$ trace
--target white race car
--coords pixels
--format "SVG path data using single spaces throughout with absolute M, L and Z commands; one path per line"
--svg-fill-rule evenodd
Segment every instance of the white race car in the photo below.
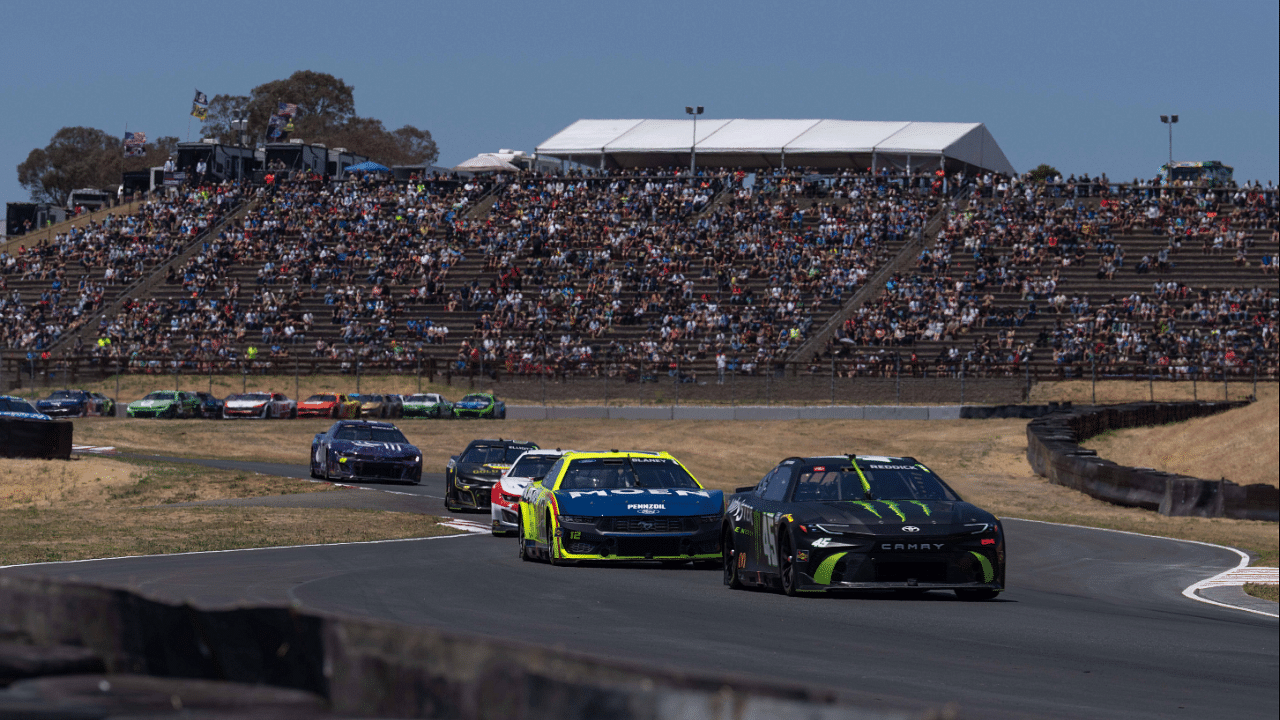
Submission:
M 517 521 L 521 496 L 526 487 L 534 480 L 543 478 L 563 454 L 574 451 L 555 449 L 536 449 L 523 452 L 493 486 L 491 497 L 491 528 L 494 536 L 513 536 L 517 530 Z
M 241 417 L 266 419 L 277 418 L 295 418 L 297 414 L 297 402 L 280 393 L 272 392 L 253 392 L 227 396 L 222 413 L 224 418 L 234 418 Z

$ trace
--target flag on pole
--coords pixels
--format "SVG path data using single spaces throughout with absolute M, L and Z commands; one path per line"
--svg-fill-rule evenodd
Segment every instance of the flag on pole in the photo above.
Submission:
M 207 117 L 208 111 L 208 100 L 206 94 L 196 89 L 190 114 L 203 122 Z
M 278 105 L 277 115 L 293 117 L 297 114 L 297 104 L 280 102 Z
M 124 158 L 145 156 L 146 132 L 126 132 L 124 135 Z

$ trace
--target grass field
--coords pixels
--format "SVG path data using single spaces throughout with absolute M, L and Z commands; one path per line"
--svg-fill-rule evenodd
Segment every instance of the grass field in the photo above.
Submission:
M 131 462 L 99 457 L 81 457 L 70 461 L 8 460 L 0 467 L 0 565 L 106 557 L 430 536 L 457 532 L 437 524 L 437 518 L 410 514 L 338 509 L 288 509 L 245 507 L 171 507 L 172 503 L 332 490 L 327 484 L 214 470 L 183 464 Z
M 1124 465 L 1153 468 L 1206 479 L 1224 478 L 1240 484 L 1259 483 L 1280 486 L 1280 394 L 1273 384 L 1260 389 L 1258 402 L 1218 415 L 1162 426 L 1113 431 L 1086 441 L 1085 446 L 1097 451 L 1099 456 Z
M 440 472 L 451 456 L 476 437 L 501 437 L 533 440 L 541 446 L 580 449 L 660 449 L 672 452 L 707 486 L 727 490 L 755 482 L 779 461 L 787 456 L 845 452 L 914 456 L 936 470 L 966 498 L 1000 515 L 1109 528 L 1230 545 L 1247 550 L 1261 564 L 1275 565 L 1279 542 L 1275 523 L 1199 518 L 1170 518 L 1146 511 L 1115 506 L 1050 483 L 1031 472 L 1026 460 L 1025 420 L 941 421 L 807 421 L 737 422 L 589 420 L 508 420 L 503 422 L 404 420 L 398 423 L 409 440 L 423 449 L 425 470 Z M 328 427 L 329 421 L 168 421 L 89 418 L 76 421 L 76 443 L 117 446 L 140 452 L 306 464 L 312 435 Z

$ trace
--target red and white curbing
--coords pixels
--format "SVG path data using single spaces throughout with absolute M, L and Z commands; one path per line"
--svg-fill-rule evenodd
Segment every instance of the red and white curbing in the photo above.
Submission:
M 1197 584 L 1195 589 L 1230 586 L 1239 586 L 1247 583 L 1268 584 L 1280 584 L 1280 568 L 1274 567 L 1245 567 L 1232 569 Z
M 116 454 L 118 450 L 113 446 L 98 446 L 72 445 L 72 452 L 82 454 Z
M 452 518 L 438 524 L 448 527 L 470 533 L 490 533 L 492 528 L 488 525 L 469 520 L 455 519 Z

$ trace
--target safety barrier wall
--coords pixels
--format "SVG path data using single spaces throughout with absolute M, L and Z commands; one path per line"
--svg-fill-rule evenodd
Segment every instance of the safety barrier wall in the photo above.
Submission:
M 16 418 L 0 418 L 0 457 L 54 459 L 69 459 L 72 447 L 73 423 L 65 421 L 56 421 L 28 420 Z
M 332 712 L 368 716 L 530 720 L 610 717 L 615 719 L 804 717 L 819 720 L 843 720 L 905 717 L 856 707 L 832 692 L 800 685 L 752 681 L 730 676 L 685 673 L 593 658 L 582 654 L 448 632 L 309 613 L 280 606 L 215 610 L 151 600 L 124 590 L 8 575 L 0 577 L 0 637 L 48 648 L 72 646 L 90 649 L 107 672 L 256 683 L 307 691 L 328 699 Z
M 1028 448 L 1027 458 L 1034 471 L 1052 482 L 1118 505 L 1143 508 L 1171 516 L 1221 517 L 1241 519 L 1280 521 L 1280 489 L 1260 484 L 1242 486 L 1224 479 L 1217 481 L 1189 477 L 1147 468 L 1126 467 L 1098 457 L 1095 451 L 1080 447 L 1079 442 L 1109 430 L 1158 425 L 1212 415 L 1247 404 L 1240 402 L 1199 402 L 1195 403 L 1136 403 L 1104 407 L 1082 407 L 1053 413 L 1031 421 L 1027 427 Z

